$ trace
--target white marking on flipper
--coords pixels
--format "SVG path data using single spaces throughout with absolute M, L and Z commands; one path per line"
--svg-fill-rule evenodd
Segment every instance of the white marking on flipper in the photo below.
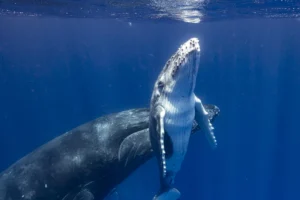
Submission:
M 210 144 L 212 148 L 216 148 L 217 146 L 217 141 L 213 131 L 214 129 L 214 128 L 210 122 L 208 114 L 203 105 L 200 99 L 195 95 L 195 119 L 200 127 L 204 132 L 206 136 L 206 137 Z
M 159 139 L 161 155 L 161 160 L 163 167 L 163 177 L 167 176 L 166 175 L 166 162 L 165 153 L 164 136 L 165 132 L 164 129 L 164 125 L 165 109 L 160 106 L 161 109 L 159 111 L 158 116 L 156 116 L 157 124 L 157 133 L 159 133 L 159 135 L 160 139 Z

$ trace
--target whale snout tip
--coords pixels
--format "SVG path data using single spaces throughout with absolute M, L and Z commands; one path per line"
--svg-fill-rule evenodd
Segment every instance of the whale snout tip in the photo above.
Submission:
M 180 48 L 180 49 L 185 55 L 189 55 L 189 53 L 196 51 L 196 52 L 200 52 L 200 48 L 199 39 L 195 37 L 193 38 L 192 38 L 185 42 Z
M 198 38 L 194 37 L 195 38 L 191 38 L 190 41 L 190 46 L 192 46 L 192 50 L 193 49 L 197 51 L 200 51 L 200 43 Z
M 195 37 L 192 38 L 188 41 L 192 42 L 200 44 L 199 43 L 199 39 Z

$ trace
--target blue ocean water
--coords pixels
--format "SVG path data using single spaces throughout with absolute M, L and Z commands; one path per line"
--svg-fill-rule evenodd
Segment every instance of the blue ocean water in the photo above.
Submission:
M 215 132 L 219 146 L 215 151 L 210 149 L 204 135 L 198 134 L 192 137 L 187 155 L 175 184 L 182 194 L 182 199 L 247 200 L 290 200 L 299 199 L 300 162 L 299 158 L 300 146 L 299 118 L 300 108 L 300 20 L 291 16 L 274 18 L 256 17 L 236 18 L 219 19 L 213 15 L 207 17 L 215 19 L 197 23 L 189 23 L 185 20 L 176 20 L 134 19 L 107 18 L 53 16 L 55 12 L 42 17 L 23 14 L 16 16 L 2 12 L 0 19 L 0 139 L 0 171 L 4 170 L 16 161 L 36 148 L 57 136 L 81 124 L 106 114 L 139 107 L 148 107 L 154 82 L 162 67 L 178 46 L 191 37 L 199 37 L 201 47 L 201 62 L 195 91 L 204 103 L 211 103 L 216 105 L 222 110 L 215 123 Z M 151 199 L 158 188 L 158 180 L 155 160 L 152 160 L 139 169 L 116 189 L 120 200 Z M 7 1 L 0 1 L 0 8 L 8 10 Z M 293 15 L 300 10 L 295 2 Z M 18 7 L 18 14 L 22 7 Z

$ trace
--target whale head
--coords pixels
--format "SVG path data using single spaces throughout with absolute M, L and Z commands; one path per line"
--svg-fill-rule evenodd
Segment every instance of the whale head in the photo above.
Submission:
M 173 97 L 177 99 L 180 98 L 184 98 L 189 97 L 193 94 L 200 60 L 200 49 L 199 40 L 196 38 L 191 38 L 182 45 L 180 47 L 172 57 L 168 60 L 160 74 L 155 84 L 154 92 L 152 98 L 155 98 L 162 95 L 172 98 Z

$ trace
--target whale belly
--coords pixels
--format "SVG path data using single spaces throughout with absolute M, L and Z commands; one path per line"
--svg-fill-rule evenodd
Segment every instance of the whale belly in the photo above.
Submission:
M 167 171 L 172 172 L 172 174 L 176 174 L 180 169 L 188 148 L 189 141 L 190 135 L 190 131 L 192 131 L 188 128 L 182 132 L 174 133 L 173 133 L 169 135 L 172 143 L 173 151 L 172 155 L 168 158 L 166 160 L 166 165 Z

